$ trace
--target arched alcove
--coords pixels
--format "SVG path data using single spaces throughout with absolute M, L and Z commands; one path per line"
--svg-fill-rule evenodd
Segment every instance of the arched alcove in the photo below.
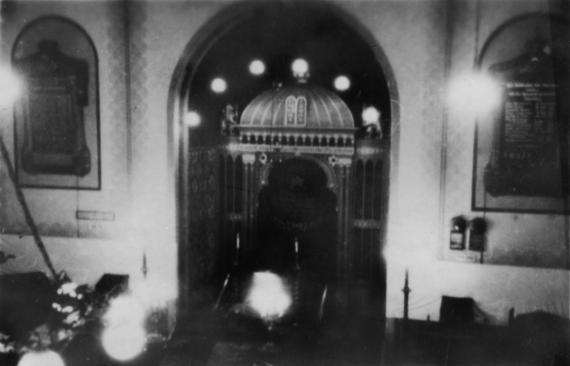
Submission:
M 177 67 L 171 84 L 169 112 L 171 134 L 178 163 L 177 180 L 180 267 L 182 313 L 225 298 L 224 280 L 230 278 L 237 263 L 240 273 L 256 270 L 257 258 L 252 259 L 267 240 L 264 220 L 281 221 L 280 215 L 264 215 L 265 210 L 275 209 L 268 200 L 287 196 L 296 202 L 292 207 L 300 207 L 316 200 L 329 208 L 323 216 L 332 215 L 328 227 L 319 227 L 324 239 L 313 242 L 330 242 L 331 256 L 335 270 L 331 299 L 338 297 L 336 314 L 348 314 L 352 299 L 360 298 L 364 302 L 356 313 L 373 312 L 376 320 L 384 318 L 385 266 L 382 254 L 388 206 L 388 182 L 394 126 L 397 121 L 397 94 L 390 67 L 381 49 L 369 34 L 348 15 L 331 5 L 318 2 L 237 3 L 220 12 L 190 41 Z M 324 180 L 308 201 L 274 185 L 276 172 L 291 171 L 294 162 L 307 169 L 288 177 L 293 181 Z M 309 243 L 316 234 L 312 232 L 301 239 L 283 235 L 284 251 Z M 299 58 L 309 62 L 310 76 L 294 77 L 291 71 L 293 61 Z M 377 110 L 376 121 L 363 122 L 362 112 L 367 106 Z M 349 89 L 335 88 L 334 81 L 336 76 L 347 76 L 350 82 Z M 253 59 L 264 62 L 265 72 L 258 73 L 248 70 Z M 363 325 L 365 317 L 351 316 L 353 323 Z M 288 108 L 295 103 L 295 111 Z M 339 319 L 334 326 L 342 326 Z

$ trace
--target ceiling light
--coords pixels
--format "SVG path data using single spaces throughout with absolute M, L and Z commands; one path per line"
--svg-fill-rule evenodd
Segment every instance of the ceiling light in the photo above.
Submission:
M 309 73 L 309 67 L 308 63 L 305 59 L 299 58 L 294 60 L 291 67 L 293 72 L 294 77 L 301 80 L 307 78 Z
M 211 90 L 215 93 L 219 94 L 224 93 L 227 89 L 227 82 L 222 78 L 218 77 L 213 79 L 210 85 Z
M 256 76 L 261 75 L 265 72 L 266 68 L 266 67 L 262 60 L 256 59 L 249 64 L 249 70 L 251 74 L 256 75 Z
M 201 121 L 201 116 L 195 111 L 187 111 L 184 115 L 182 119 L 183 123 L 186 127 L 196 127 L 200 125 Z
M 347 76 L 343 75 L 338 75 L 334 80 L 334 86 L 336 90 L 341 91 L 345 91 L 349 89 L 351 84 L 350 80 Z
M 362 114 L 362 118 L 365 124 L 369 124 L 378 123 L 379 121 L 380 115 L 380 111 L 376 108 L 372 106 L 369 106 L 364 109 Z

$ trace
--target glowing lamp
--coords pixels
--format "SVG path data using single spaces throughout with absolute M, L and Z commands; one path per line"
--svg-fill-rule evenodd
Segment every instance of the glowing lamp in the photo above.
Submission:
M 217 77 L 212 80 L 210 86 L 211 89 L 214 93 L 219 94 L 224 93 L 227 89 L 227 83 L 224 78 Z
M 350 80 L 347 76 L 343 75 L 338 75 L 334 80 L 334 86 L 336 90 L 341 91 L 345 91 L 349 89 L 351 84 Z
M 249 64 L 249 71 L 251 74 L 256 75 L 256 76 L 261 75 L 265 72 L 266 68 L 266 67 L 262 60 L 256 59 Z
M 502 91 L 500 85 L 492 78 L 488 75 L 483 73 L 472 73 L 459 76 L 451 81 L 448 90 L 447 100 L 450 108 L 456 112 L 468 117 L 476 117 L 488 113 L 498 106 L 502 98 Z
M 184 115 L 182 119 L 183 124 L 187 127 L 196 127 L 200 125 L 201 121 L 201 116 L 195 111 L 187 111 Z
M 379 121 L 380 115 L 380 111 L 376 108 L 372 106 L 368 106 L 370 107 L 367 107 L 363 110 L 362 117 L 364 124 L 371 124 L 378 123 Z
M 40 351 L 32 351 L 24 354 L 20 359 L 17 366 L 65 366 L 65 363 L 60 355 L 54 351 L 50 350 L 44 350 Z
M 11 70 L 4 66 L 0 66 L 0 108 L 5 108 L 11 105 L 17 98 L 21 94 L 22 85 L 20 80 Z
M 109 327 L 104 330 L 102 336 L 102 345 L 107 354 L 112 358 L 119 361 L 127 361 L 136 357 L 141 353 L 142 353 L 146 345 L 146 333 L 142 326 L 130 325 L 125 324 L 115 327 Z
M 292 296 L 290 290 L 287 286 L 282 278 L 275 274 L 270 272 L 256 272 L 253 276 L 250 288 L 246 298 L 246 302 L 250 308 L 264 320 L 269 321 L 275 320 L 281 317 L 285 314 L 292 304 Z
M 292 72 L 293 72 L 293 76 L 299 80 L 302 81 L 306 80 L 309 75 L 309 67 L 308 63 L 305 59 L 299 58 L 294 60 L 291 66 Z
M 109 308 L 103 318 L 105 322 L 105 328 L 102 334 L 102 345 L 107 354 L 114 359 L 124 361 L 132 359 L 138 355 L 143 351 L 146 344 L 146 333 L 144 329 L 144 323 L 146 315 L 145 309 L 140 302 L 133 295 L 124 295 L 116 298 L 110 303 Z

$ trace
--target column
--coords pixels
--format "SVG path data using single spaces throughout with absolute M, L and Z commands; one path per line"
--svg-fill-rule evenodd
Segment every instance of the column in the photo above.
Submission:
M 242 156 L 244 168 L 243 181 L 243 210 L 241 244 L 242 242 L 242 249 L 240 254 L 242 263 L 243 263 L 243 256 L 250 252 L 252 249 L 254 233 L 255 201 L 254 193 L 255 189 L 255 164 L 256 158 L 254 153 L 244 153 Z

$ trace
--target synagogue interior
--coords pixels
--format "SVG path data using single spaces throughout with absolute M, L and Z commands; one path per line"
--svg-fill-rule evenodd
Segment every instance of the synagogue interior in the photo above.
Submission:
M 169 366 L 528 365 L 549 366 L 570 365 L 570 64 L 570 2 L 561 0 L 0 0 L 0 366 Z

